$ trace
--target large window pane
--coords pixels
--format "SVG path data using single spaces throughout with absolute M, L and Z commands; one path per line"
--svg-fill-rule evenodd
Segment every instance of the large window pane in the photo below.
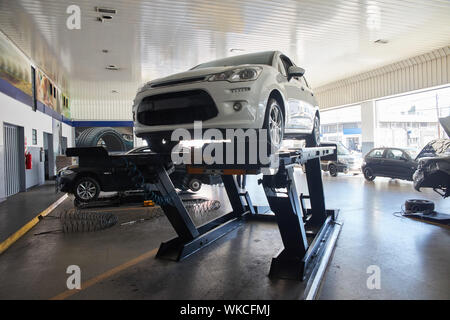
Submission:
M 348 149 L 356 151 L 361 151 L 361 105 L 355 105 L 353 106 L 338 108 L 330 110 L 321 110 L 321 127 L 322 141 L 327 142 L 342 142 Z
M 443 128 L 439 125 L 438 118 L 445 117 L 450 115 L 450 87 L 439 89 L 376 101 L 376 105 L 377 121 L 375 133 L 375 143 L 377 147 L 385 146 L 406 148 L 417 151 L 424 147 L 428 142 L 434 139 L 447 137 Z

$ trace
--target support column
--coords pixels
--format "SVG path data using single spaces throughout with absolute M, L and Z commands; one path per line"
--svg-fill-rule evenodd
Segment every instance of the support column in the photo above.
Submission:
M 362 150 L 362 154 L 365 155 L 369 151 L 375 146 L 375 140 L 376 118 L 376 114 L 375 101 L 371 100 L 361 103 L 361 120 Z

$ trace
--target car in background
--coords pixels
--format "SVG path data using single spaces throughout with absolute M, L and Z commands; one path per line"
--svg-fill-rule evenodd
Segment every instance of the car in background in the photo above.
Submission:
M 97 160 L 94 155 L 94 158 L 84 162 L 84 165 L 72 165 L 59 170 L 56 177 L 56 189 L 73 194 L 78 201 L 83 202 L 95 201 L 99 196 L 101 192 L 115 192 L 138 191 L 135 181 L 129 176 L 125 166 L 122 162 L 118 163 L 111 161 L 107 161 Z M 219 184 L 221 181 L 219 176 L 197 175 L 188 174 L 183 166 L 177 166 L 170 176 L 171 180 L 175 187 L 183 191 L 190 190 L 194 192 L 199 191 L 203 184 Z M 149 147 L 139 147 L 131 150 L 125 153 L 112 152 L 108 153 L 104 147 L 105 156 L 136 155 L 152 152 Z M 72 150 L 78 148 L 68 148 Z M 93 150 L 97 148 L 92 147 Z
M 418 167 L 413 176 L 414 187 L 418 192 L 422 188 L 431 188 L 440 195 L 445 198 L 450 196 L 450 139 L 436 139 L 427 144 L 418 155 L 419 160 Z M 447 135 L 450 136 L 450 117 L 449 117 L 439 119 L 439 120 Z
M 308 146 L 317 146 L 320 142 L 320 116 L 317 101 L 304 76 L 305 70 L 297 66 L 285 55 L 277 51 L 267 51 L 229 57 L 201 64 L 187 71 L 149 82 L 139 89 L 134 100 L 132 111 L 136 136 L 145 139 L 155 152 L 168 152 L 177 142 L 171 141 L 171 133 L 178 128 L 194 130 L 194 121 L 202 121 L 202 129 L 266 129 L 269 146 L 279 150 L 284 138 L 305 139 Z
M 362 158 L 360 153 L 353 152 L 348 150 L 341 142 L 337 142 L 329 145 L 336 145 L 337 149 L 337 161 L 331 161 L 321 160 L 321 167 L 323 171 L 328 171 L 331 176 L 336 177 L 340 171 L 342 173 L 347 173 L 350 171 L 358 172 L 361 170 Z M 321 146 L 327 146 L 327 143 L 322 143 Z
M 375 148 L 369 151 L 364 158 L 361 168 L 365 179 L 369 181 L 373 181 L 378 176 L 412 181 L 414 172 L 417 170 L 418 163 L 406 150 L 399 148 L 391 148 L 382 147 L 378 148 Z

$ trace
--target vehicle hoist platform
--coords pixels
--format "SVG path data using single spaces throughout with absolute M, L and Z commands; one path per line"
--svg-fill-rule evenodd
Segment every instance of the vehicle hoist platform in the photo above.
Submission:
M 177 233 L 177 237 L 161 244 L 156 257 L 173 259 L 178 261 L 187 257 L 235 229 L 250 219 L 258 219 L 273 220 L 277 222 L 283 243 L 284 248 L 272 261 L 269 275 L 275 277 L 302 280 L 306 278 L 311 268 L 310 264 L 315 264 L 320 257 L 320 249 L 331 234 L 330 230 L 336 221 L 338 210 L 329 210 L 325 209 L 325 203 L 320 164 L 320 157 L 335 157 L 335 147 L 315 147 L 284 151 L 279 153 L 279 166 L 274 174 L 264 174 L 259 182 L 263 186 L 272 214 L 260 213 L 259 207 L 253 206 L 249 192 L 245 190 L 245 183 L 239 183 L 237 176 L 243 176 L 249 174 L 259 174 L 263 171 L 261 167 L 239 166 L 214 165 L 210 166 L 192 165 L 187 168 L 187 173 L 206 174 L 221 174 L 225 189 L 232 208 L 231 212 L 197 228 L 179 199 L 171 183 L 168 173 L 162 167 L 158 172 L 158 189 L 164 197 L 171 197 L 173 204 L 161 206 L 170 222 Z M 306 164 L 306 177 L 309 195 L 299 194 L 297 188 L 294 167 L 299 164 Z M 310 203 L 310 208 L 306 208 L 305 202 L 306 198 Z
M 177 234 L 175 238 L 161 244 L 155 257 L 179 261 L 184 259 L 212 243 L 240 226 L 250 219 L 277 221 L 284 248 L 272 261 L 269 276 L 273 277 L 304 280 L 323 255 L 324 246 L 332 234 L 337 234 L 331 230 L 335 226 L 339 210 L 326 210 L 321 171 L 320 159 L 336 160 L 336 146 L 327 146 L 278 151 L 279 166 L 270 170 L 260 165 L 186 165 L 187 174 L 220 174 L 231 205 L 232 211 L 198 227 L 195 225 L 170 179 L 170 173 L 174 170 L 170 154 L 120 155 L 109 154 L 104 150 L 92 151 L 94 147 L 76 151 L 81 163 L 83 157 L 95 157 L 97 162 L 102 155 L 111 167 L 126 171 L 136 184 L 136 188 L 143 190 L 148 195 L 147 199 L 159 204 Z M 269 214 L 259 207 L 253 205 L 249 192 L 245 188 L 245 175 L 263 174 L 259 182 L 263 187 L 270 207 Z M 309 195 L 299 194 L 294 167 L 305 164 Z M 309 200 L 310 208 L 306 207 L 305 200 Z

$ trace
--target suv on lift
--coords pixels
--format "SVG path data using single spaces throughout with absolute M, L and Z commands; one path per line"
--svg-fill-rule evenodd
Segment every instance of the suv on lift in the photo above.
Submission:
M 412 158 L 410 154 L 406 150 L 398 148 L 386 148 L 385 147 L 372 149 L 365 157 L 361 168 L 366 180 L 373 181 L 378 176 L 407 180 L 412 181 L 414 172 L 416 171 L 418 164 L 416 160 Z

